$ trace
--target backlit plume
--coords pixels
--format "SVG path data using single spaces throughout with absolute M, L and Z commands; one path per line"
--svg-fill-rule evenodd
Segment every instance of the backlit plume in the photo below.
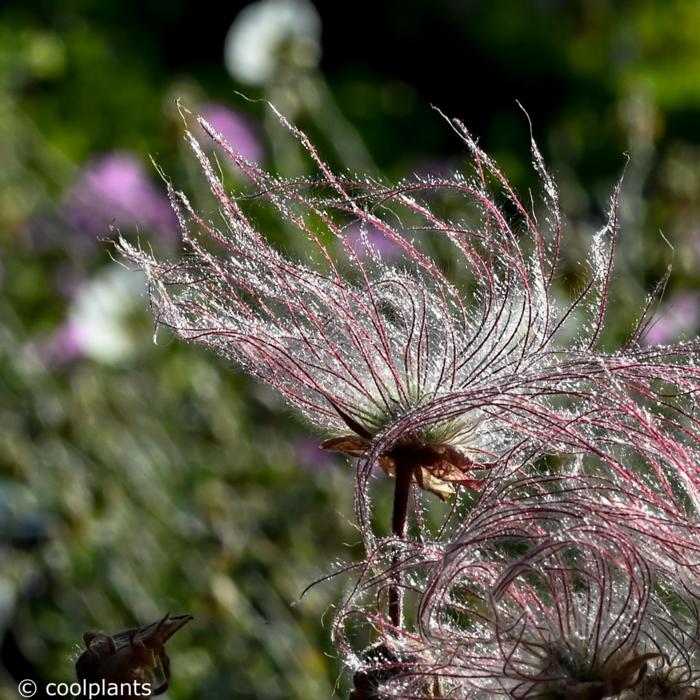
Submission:
M 537 700 L 671 699 L 694 700 L 700 697 L 700 599 L 680 571 L 689 560 L 698 561 L 700 526 L 679 517 L 672 535 L 666 527 L 672 518 L 603 479 L 587 476 L 508 476 L 490 471 L 477 502 L 448 536 L 419 542 L 384 542 L 367 561 L 357 582 L 337 614 L 334 637 L 355 673 L 356 687 L 373 689 L 357 698 L 447 698 Z M 396 626 L 378 611 L 377 599 L 399 579 L 410 608 L 415 611 L 415 625 Z M 372 628 L 377 641 L 368 649 L 355 649 L 357 629 Z M 685 550 L 676 562 L 670 552 L 674 546 Z
M 206 345 L 275 389 L 323 435 L 323 448 L 357 457 L 356 508 L 367 556 L 336 618 L 335 641 L 353 676 L 352 700 L 387 698 L 507 698 L 551 700 L 697 698 L 700 540 L 700 446 L 698 341 L 656 347 L 642 342 L 660 285 L 642 309 L 623 349 L 602 349 L 616 247 L 618 188 L 612 194 L 607 220 L 589 242 L 587 259 L 577 268 L 561 258 L 565 245 L 557 191 L 533 142 L 533 164 L 542 186 L 535 204 L 526 206 L 458 120 L 450 122 L 472 159 L 468 174 L 413 178 L 391 185 L 369 177 L 334 174 L 302 131 L 278 115 L 314 164 L 314 177 L 283 180 L 238 154 L 204 119 L 199 123 L 250 182 L 245 192 L 230 193 L 194 136 L 186 134 L 219 208 L 215 221 L 198 212 L 183 193 L 169 190 L 187 251 L 181 259 L 165 263 L 120 238 L 121 254 L 147 272 L 156 320 L 186 340 Z M 391 535 L 380 535 L 367 492 L 375 464 L 395 479 Z M 420 489 L 451 501 L 439 518 L 426 517 Z M 555 288 L 568 273 L 572 293 Z M 353 632 L 358 621 L 366 636 Z

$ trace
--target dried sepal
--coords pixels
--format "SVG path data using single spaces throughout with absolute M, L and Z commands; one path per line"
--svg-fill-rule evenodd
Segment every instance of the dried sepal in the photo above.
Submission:
M 387 475 L 395 478 L 398 461 L 409 466 L 412 471 L 412 479 L 420 488 L 436 495 L 445 500 L 455 494 L 454 486 L 461 485 L 477 491 L 483 481 L 469 476 L 469 472 L 476 466 L 472 458 L 462 453 L 456 448 L 442 444 L 425 444 L 412 436 L 407 436 L 378 458 L 378 464 Z M 321 443 L 321 449 L 338 452 L 355 457 L 362 457 L 371 448 L 371 441 L 356 435 L 346 435 L 328 439 Z M 478 467 L 482 469 L 488 465 L 483 464 Z
M 176 632 L 193 619 L 191 615 L 184 615 L 172 617 L 167 613 L 161 620 L 139 627 L 127 629 L 113 634 L 90 630 L 84 633 L 83 638 L 86 648 L 76 660 L 75 668 L 78 679 L 90 682 L 104 682 L 115 685 L 121 694 L 128 691 L 121 687 L 124 684 L 131 685 L 128 692 L 146 696 L 159 695 L 167 690 L 170 680 L 170 660 L 165 650 L 165 644 Z M 134 687 L 134 683 L 140 684 L 141 688 Z M 149 688 L 148 695 L 143 687 Z

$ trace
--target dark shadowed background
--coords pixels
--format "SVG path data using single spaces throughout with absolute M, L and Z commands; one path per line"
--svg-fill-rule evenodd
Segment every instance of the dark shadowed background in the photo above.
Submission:
M 286 0 L 240 3 L 78 0 L 64 2 L 4 0 L 0 13 L 0 700 L 17 697 L 17 680 L 69 681 L 83 631 L 96 627 L 112 632 L 171 613 L 196 616 L 170 644 L 173 698 L 305 699 L 347 695 L 347 683 L 328 638 L 334 603 L 349 583 L 348 577 L 318 585 L 300 601 L 304 586 L 361 553 L 352 515 L 352 467 L 316 448 L 323 436 L 312 433 L 272 394 L 205 352 L 160 333 L 155 346 L 142 278 L 111 261 L 111 225 L 166 255 L 178 254 L 177 230 L 155 165 L 205 211 L 216 212 L 182 136 L 188 112 L 202 114 L 248 157 L 285 176 L 310 173 L 310 165 L 264 104 L 267 99 L 307 131 L 333 166 L 394 178 L 467 167 L 460 140 L 436 110 L 461 118 L 524 194 L 538 186 L 530 164 L 528 120 L 557 182 L 574 244 L 568 254 L 575 260 L 602 222 L 612 188 L 625 169 L 612 329 L 622 337 L 632 315 L 671 261 L 674 271 L 647 339 L 660 343 L 697 334 L 700 312 L 700 4 L 683 0 L 587 1 L 453 0 L 320 3 Z M 303 256 L 302 242 L 284 240 L 284 227 L 270 221 L 270 234 Z M 221 163 L 231 189 L 241 185 L 239 172 Z M 563 294 L 577 284 L 574 270 L 559 281 Z M 376 498 L 389 498 L 378 479 Z

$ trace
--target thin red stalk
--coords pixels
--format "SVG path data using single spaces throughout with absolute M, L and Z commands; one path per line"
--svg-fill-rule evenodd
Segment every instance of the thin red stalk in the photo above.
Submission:
M 394 536 L 401 539 L 405 537 L 410 488 L 413 469 L 410 459 L 401 459 L 396 456 L 395 486 L 392 519 L 392 532 Z M 393 566 L 395 570 L 393 576 L 393 582 L 389 589 L 389 615 L 392 625 L 400 629 L 403 625 L 403 592 L 401 576 L 399 569 L 399 555 L 397 551 L 393 557 Z

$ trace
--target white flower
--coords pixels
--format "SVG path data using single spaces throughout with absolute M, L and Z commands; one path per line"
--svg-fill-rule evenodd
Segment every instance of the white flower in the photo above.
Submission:
M 129 333 L 127 318 L 138 308 L 145 289 L 144 276 L 135 274 L 115 265 L 92 279 L 79 289 L 70 310 L 69 323 L 76 331 L 81 353 L 94 360 L 106 364 L 113 364 L 125 360 L 136 348 L 135 338 Z
M 316 66 L 320 57 L 320 19 L 314 7 L 306 0 L 262 0 L 246 7 L 241 11 L 232 25 L 225 40 L 225 65 L 232 76 L 238 81 L 249 84 L 263 84 L 272 79 L 284 63 L 292 67 L 306 69 Z

